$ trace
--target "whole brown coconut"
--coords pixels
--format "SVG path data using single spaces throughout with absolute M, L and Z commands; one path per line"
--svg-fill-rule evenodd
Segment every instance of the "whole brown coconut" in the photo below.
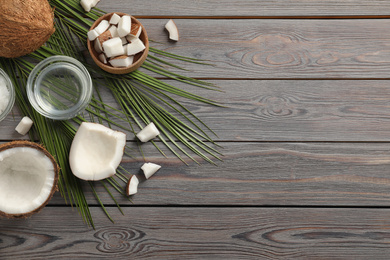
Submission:
M 0 56 L 2 57 L 13 58 L 22 56 L 30 53 L 34 51 L 44 44 L 55 31 L 54 24 L 54 12 L 47 0 L 0 0 Z

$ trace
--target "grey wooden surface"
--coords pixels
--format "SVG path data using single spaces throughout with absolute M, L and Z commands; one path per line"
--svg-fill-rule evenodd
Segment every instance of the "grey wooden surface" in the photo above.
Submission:
M 109 196 L 102 197 L 116 223 L 109 222 L 86 185 L 86 193 L 96 225 L 95 231 L 85 225 L 76 210 L 66 205 L 58 193 L 41 213 L 25 220 L 0 219 L 0 259 L 254 259 L 389 259 L 390 217 L 390 110 L 390 1 L 339 0 L 313 1 L 297 0 L 237 1 L 101 0 L 98 7 L 108 11 L 122 11 L 140 18 L 155 46 L 177 54 L 214 61 L 216 67 L 182 64 L 191 70 L 187 75 L 208 80 L 219 85 L 224 92 L 217 93 L 169 82 L 192 92 L 212 98 L 224 104 L 226 108 L 211 107 L 180 99 L 217 133 L 224 161 L 215 166 L 203 162 L 199 165 L 190 162 L 187 167 L 171 154 L 165 159 L 149 144 L 142 146 L 147 159 L 161 164 L 163 168 L 149 180 L 145 181 L 139 169 L 143 162 L 142 156 L 135 151 L 135 158 L 124 157 L 122 165 L 141 179 L 139 193 L 132 197 L 133 204 L 117 195 L 125 214 L 121 215 Z M 0 124 L 0 142 L 21 138 L 13 130 L 21 116 L 16 107 L 13 114 Z M 170 18 L 174 18 L 182 34 L 179 43 L 168 42 L 164 24 Z M 104 95 L 105 101 L 113 103 L 108 91 Z M 135 142 L 129 137 L 128 145 L 135 148 Z M 103 188 L 96 183 L 97 191 Z

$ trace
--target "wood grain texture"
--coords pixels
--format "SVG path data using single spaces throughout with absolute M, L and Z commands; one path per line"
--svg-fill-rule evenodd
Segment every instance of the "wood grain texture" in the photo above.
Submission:
M 224 92 L 222 93 L 205 90 L 171 81 L 167 81 L 178 87 L 196 94 L 212 98 L 227 107 L 215 107 L 177 98 L 218 134 L 217 140 L 222 141 L 338 141 L 346 142 L 357 141 L 382 141 L 386 142 L 390 140 L 390 119 L 389 115 L 390 80 L 236 80 L 232 81 L 220 80 L 211 82 L 219 85 Z M 10 114 L 0 125 L 0 140 L 10 140 L 23 138 L 13 130 L 20 120 L 20 116 L 15 108 L 14 118 Z M 117 104 L 106 90 L 102 92 L 106 102 L 114 106 Z M 134 140 L 134 134 L 128 132 L 128 140 Z M 112 118 L 119 123 L 124 123 Z
M 390 221 L 388 217 L 390 213 L 388 209 L 332 209 L 266 208 L 132 208 L 125 208 L 125 216 L 116 215 L 116 225 L 109 223 L 99 208 L 92 209 L 96 224 L 96 230 L 85 227 L 78 215 L 69 208 L 45 208 L 41 214 L 27 220 L 12 221 L 0 219 L 0 239 L 1 259 L 100 259 L 104 258 L 117 259 L 264 259 L 387 259 L 390 249 L 388 245 L 390 241 Z
M 161 0 L 157 1 L 149 0 L 117 0 L 113 1 L 101 1 L 97 7 L 110 12 L 125 10 L 130 10 L 129 14 L 147 17 L 175 16 L 196 17 L 203 16 L 216 18 L 214 17 L 278 17 L 323 16 L 371 16 L 389 15 L 390 5 L 387 1 L 379 0 L 366 1 L 362 0 L 351 0 L 347 1 L 337 0 L 311 0 L 313 1 L 301 0 L 288 1 L 280 0 L 266 0 L 262 1 L 250 0 L 241 1 L 229 0 L 191 0 Z
M 158 19 L 141 19 L 148 32 L 149 38 L 155 41 L 165 43 L 154 46 L 181 55 L 214 61 L 216 67 L 193 65 L 186 65 L 191 71 L 186 74 L 193 77 L 254 79 L 313 78 L 327 79 L 344 78 L 387 78 L 390 73 L 390 54 L 389 50 L 390 30 L 388 20 L 375 19 L 347 20 L 246 20 L 213 20 L 203 19 L 197 20 L 175 19 L 180 32 L 181 38 L 180 42 L 167 44 L 167 34 L 163 27 L 167 21 Z
M 211 205 L 240 205 L 253 206 L 271 205 L 308 206 L 312 205 L 343 206 L 390 206 L 390 178 L 388 171 L 390 164 L 390 152 L 387 143 L 253 143 L 229 142 L 223 144 L 224 162 L 217 162 L 218 166 L 209 165 L 205 163 L 199 166 L 194 163 L 186 166 L 172 155 L 167 158 L 162 157 L 151 145 L 142 146 L 147 161 L 162 165 L 161 169 L 154 175 L 150 179 L 146 180 L 140 168 L 144 162 L 141 156 L 135 158 L 125 158 L 122 164 L 131 174 L 136 174 L 140 181 L 138 193 L 131 197 L 134 205 Z M 113 201 L 104 190 L 100 183 L 94 184 L 105 204 L 114 205 Z M 89 187 L 85 183 L 85 192 L 89 202 L 93 205 L 98 205 Z M 132 205 L 129 201 L 113 190 L 113 193 L 121 205 Z M 58 195 L 51 201 L 51 205 L 64 205 L 64 200 Z M 118 180 L 123 188 L 126 184 Z

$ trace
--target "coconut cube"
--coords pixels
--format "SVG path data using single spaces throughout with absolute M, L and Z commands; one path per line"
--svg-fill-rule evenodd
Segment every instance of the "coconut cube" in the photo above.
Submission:
M 127 67 L 133 64 L 134 56 L 129 56 L 123 55 L 121 56 L 120 56 L 110 59 L 109 62 L 113 67 Z
M 146 178 L 147 179 L 148 179 L 161 168 L 161 166 L 157 164 L 151 163 L 145 163 L 141 168 L 143 171 Z
M 131 24 L 131 28 L 130 35 L 131 35 L 137 38 L 139 38 L 140 35 L 142 31 L 142 27 L 138 24 L 134 23 Z
M 102 44 L 103 48 L 104 51 L 107 57 L 113 57 L 123 55 L 125 54 L 124 48 L 123 47 L 121 38 L 117 37 L 111 39 L 106 41 Z
M 136 38 L 132 40 L 131 43 L 127 44 L 127 55 L 134 55 L 142 51 L 146 48 L 142 41 L 140 39 Z
M 111 25 L 108 30 L 109 30 L 113 38 L 115 37 L 119 37 L 117 30 L 117 27 L 115 25 Z
M 107 30 L 97 37 L 97 38 L 100 42 L 100 44 L 104 44 L 102 43 L 110 39 L 114 38 L 109 30 Z
M 22 118 L 22 119 L 16 127 L 15 129 L 18 133 L 22 135 L 26 135 L 31 128 L 33 124 L 33 121 L 28 117 L 26 116 Z
M 108 21 L 106 20 L 102 20 L 94 30 L 96 30 L 96 31 L 99 35 L 103 33 L 108 29 L 110 25 Z
M 128 42 L 126 38 L 127 37 L 121 37 L 122 43 L 122 45 L 126 45 Z
M 107 64 L 107 60 L 105 55 L 106 54 L 102 53 L 99 55 L 99 59 L 102 63 Z
M 149 124 L 136 135 L 138 139 L 142 142 L 147 142 L 158 136 L 160 133 L 159 131 L 153 122 Z
M 92 41 L 96 39 L 99 35 L 99 33 L 94 29 L 92 30 L 90 30 L 87 34 L 89 40 Z
M 118 31 L 119 37 L 124 37 L 130 33 L 131 29 L 131 17 L 127 15 L 123 15 L 125 16 L 122 16 L 118 23 Z
M 110 21 L 109 22 L 110 24 L 117 25 L 119 21 L 121 18 L 118 14 L 114 13 L 111 17 Z
M 126 36 L 126 39 L 128 43 L 130 43 L 138 38 L 130 34 Z
M 97 53 L 99 54 L 103 52 L 103 49 L 99 39 L 96 39 L 94 42 L 94 47 Z

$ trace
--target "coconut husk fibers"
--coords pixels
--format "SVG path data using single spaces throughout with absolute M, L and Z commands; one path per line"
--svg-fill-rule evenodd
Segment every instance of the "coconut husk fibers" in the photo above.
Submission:
M 28 54 L 34 51 L 44 44 L 55 31 L 54 24 L 54 12 L 47 0 L 0 0 L 0 57 L 15 58 Z
M 8 149 L 19 147 L 27 147 L 36 149 L 42 152 L 50 159 L 53 164 L 54 169 L 55 173 L 55 176 L 51 192 L 47 199 L 41 206 L 34 210 L 33 211 L 22 214 L 8 214 L 4 212 L 0 211 L 0 216 L 2 216 L 8 218 L 27 218 L 36 213 L 40 212 L 47 204 L 50 201 L 54 194 L 58 189 L 57 185 L 58 185 L 59 172 L 60 168 L 56 162 L 53 156 L 42 146 L 36 143 L 28 141 L 14 141 L 6 143 L 0 145 L 0 152 L 1 152 Z

